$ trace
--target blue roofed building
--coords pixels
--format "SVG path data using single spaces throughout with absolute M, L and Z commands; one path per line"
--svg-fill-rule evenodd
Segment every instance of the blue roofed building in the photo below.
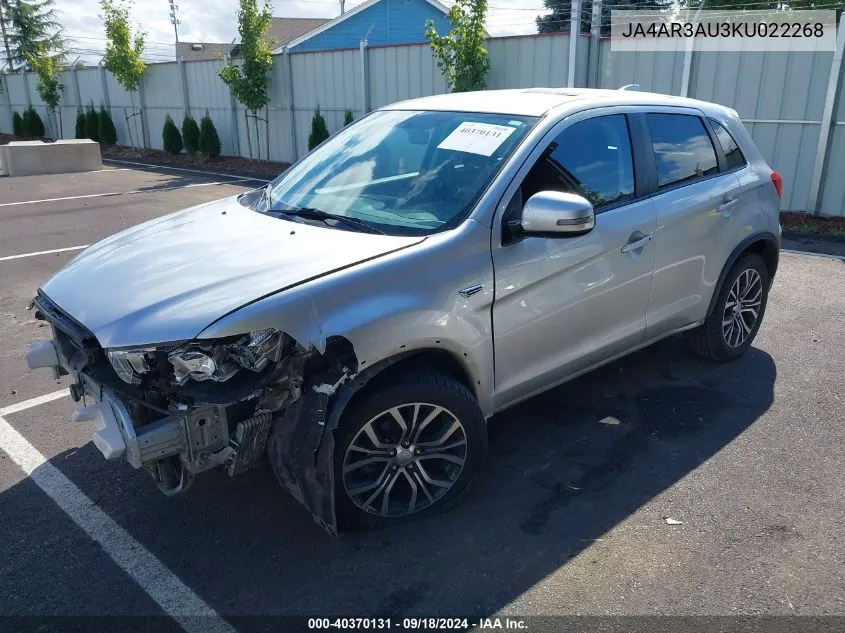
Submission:
M 426 21 L 431 19 L 434 23 L 439 34 L 447 34 L 451 28 L 446 16 L 448 8 L 436 0 L 368 0 L 334 19 L 287 43 L 286 48 L 293 52 L 319 51 L 358 48 L 362 39 L 368 41 L 369 46 L 408 44 L 425 42 L 424 32 Z M 281 46 L 274 52 L 282 52 Z

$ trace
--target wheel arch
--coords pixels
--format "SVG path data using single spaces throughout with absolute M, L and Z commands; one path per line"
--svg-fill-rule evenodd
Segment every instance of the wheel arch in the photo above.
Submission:
M 391 379 L 398 372 L 418 370 L 436 370 L 457 381 L 467 388 L 474 398 L 478 401 L 480 385 L 473 381 L 470 369 L 452 352 L 442 348 L 421 348 L 404 352 L 382 360 L 362 370 L 337 393 L 328 421 L 329 428 L 335 428 L 345 410 L 368 391 Z
M 772 232 L 759 232 L 748 236 L 737 245 L 731 253 L 723 267 L 709 303 L 707 314 L 711 314 L 728 273 L 741 256 L 747 253 L 754 253 L 760 256 L 766 265 L 769 276 L 769 283 L 771 284 L 776 273 L 779 261 L 779 240 Z

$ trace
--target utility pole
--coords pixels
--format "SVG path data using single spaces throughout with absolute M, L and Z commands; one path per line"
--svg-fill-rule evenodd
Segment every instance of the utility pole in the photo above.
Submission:
M 345 0 L 340 0 L 340 13 L 342 16 L 345 12 Z
M 181 23 L 177 16 L 178 6 L 173 0 L 169 0 L 170 10 L 169 17 L 170 15 L 170 20 L 174 27 L 175 39 L 177 43 L 179 42 L 178 27 Z
M 5 19 L 3 15 L 2 8 L 2 3 L 0 3 L 0 30 L 2 30 L 2 35 L 5 47 L 7 64 L 9 71 L 13 70 L 12 56 L 11 55 L 8 39 L 5 27 Z

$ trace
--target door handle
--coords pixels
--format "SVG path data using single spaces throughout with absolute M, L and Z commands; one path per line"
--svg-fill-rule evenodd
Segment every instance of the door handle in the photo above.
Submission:
M 735 199 L 728 200 L 719 205 L 718 208 L 719 213 L 725 214 L 729 214 L 732 207 L 738 203 L 738 198 L 733 198 Z
M 634 241 L 629 242 L 624 245 L 621 249 L 621 253 L 628 253 L 644 248 L 650 241 L 653 235 L 648 234 Z

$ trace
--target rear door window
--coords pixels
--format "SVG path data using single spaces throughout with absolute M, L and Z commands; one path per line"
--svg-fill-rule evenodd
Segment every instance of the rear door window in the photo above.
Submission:
M 728 130 L 717 121 L 713 119 L 709 119 L 712 127 L 716 135 L 725 156 L 728 169 L 731 169 L 744 166 L 746 161 L 735 140 Z
M 662 189 L 689 182 L 718 173 L 718 164 L 715 150 L 702 120 L 694 115 L 653 113 L 647 115 L 647 121 L 652 141 L 657 170 L 658 186 Z

